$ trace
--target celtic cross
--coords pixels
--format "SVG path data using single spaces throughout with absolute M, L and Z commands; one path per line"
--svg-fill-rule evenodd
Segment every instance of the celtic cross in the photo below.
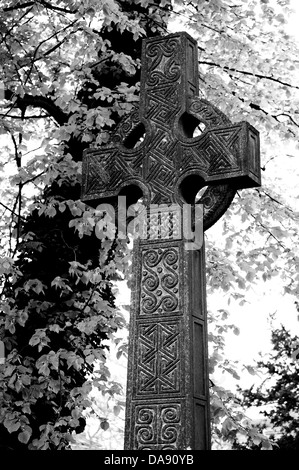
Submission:
M 98 149 L 88 149 L 83 156 L 82 200 L 92 205 L 115 202 L 120 195 L 126 196 L 129 205 L 142 197 L 146 212 L 144 236 L 134 241 L 133 260 L 133 282 L 129 340 L 125 448 L 154 450 L 171 449 L 210 449 L 209 389 L 207 339 L 204 247 L 189 249 L 184 234 L 183 207 L 194 203 L 199 190 L 207 186 L 197 203 L 203 207 L 203 230 L 208 229 L 225 213 L 238 189 L 260 186 L 260 156 L 258 131 L 246 122 L 233 123 L 217 108 L 207 101 L 198 97 L 198 77 L 197 44 L 187 33 L 176 33 L 165 37 L 157 37 L 144 40 L 142 49 L 140 105 L 121 121 L 114 133 L 109 144 Z M 201 130 L 199 135 L 193 135 L 199 125 Z

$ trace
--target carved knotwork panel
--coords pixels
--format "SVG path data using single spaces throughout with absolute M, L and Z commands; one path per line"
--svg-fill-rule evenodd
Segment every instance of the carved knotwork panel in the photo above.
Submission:
M 135 450 L 173 450 L 181 448 L 181 434 L 184 432 L 182 428 L 182 404 L 173 402 L 172 404 L 151 404 L 135 405 Z
M 181 320 L 169 320 L 162 322 L 139 322 L 137 330 L 138 341 L 136 359 L 137 383 L 136 396 L 156 396 L 166 394 L 181 393 L 182 373 L 182 340 L 183 330 Z
M 182 234 L 182 212 L 181 207 L 176 204 L 170 205 L 164 205 L 151 205 L 150 209 L 141 211 L 131 223 L 132 231 L 135 235 L 144 240 L 164 240 L 171 239 L 176 240 L 181 238 Z
M 179 313 L 180 307 L 180 281 L 179 276 L 180 250 L 178 246 L 171 247 L 147 248 L 142 251 L 141 297 L 140 298 L 140 316 L 146 316 L 161 315 Z
M 168 208 L 161 205 L 156 209 L 151 207 L 148 213 L 147 222 L 147 239 L 159 239 L 163 240 L 171 238 L 176 239 L 181 238 L 181 208 L 176 205 L 170 206 Z
M 214 128 L 220 126 L 230 126 L 232 123 L 228 117 L 217 108 L 210 103 L 209 101 L 202 99 L 197 98 L 193 98 L 189 108 L 189 112 L 197 118 L 200 122 L 204 123 L 207 128 Z

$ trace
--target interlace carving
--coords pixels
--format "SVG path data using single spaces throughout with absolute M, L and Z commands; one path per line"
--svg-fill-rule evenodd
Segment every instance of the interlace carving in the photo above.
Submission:
M 167 405 L 137 406 L 136 409 L 136 433 L 137 449 L 142 450 L 150 450 L 154 449 L 159 450 L 174 450 L 179 448 L 180 436 L 182 431 L 181 426 L 181 404 L 175 404 L 171 406 Z
M 166 393 L 180 393 L 181 367 L 180 361 L 181 341 L 181 322 L 177 320 L 172 321 L 147 324 L 140 323 L 139 328 L 139 340 L 137 358 L 137 387 L 136 396 L 153 396 L 162 395 Z
M 165 249 L 161 248 L 144 250 L 142 257 L 142 264 L 143 268 L 141 281 L 142 285 L 141 303 L 140 310 L 140 315 L 149 315 L 165 313 L 173 313 L 178 309 L 179 301 L 179 279 L 178 275 L 179 249 L 174 247 Z

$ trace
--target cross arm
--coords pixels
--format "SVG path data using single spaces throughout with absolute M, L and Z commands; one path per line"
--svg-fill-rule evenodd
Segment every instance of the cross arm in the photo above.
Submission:
M 191 174 L 197 174 L 203 179 L 206 184 L 219 184 L 228 183 L 237 189 L 247 188 L 260 186 L 261 182 L 260 171 L 260 147 L 259 134 L 257 130 L 247 122 L 241 122 L 241 123 L 222 126 L 214 128 L 210 128 L 201 135 L 191 139 L 185 138 L 181 139 L 182 165 L 182 173 L 181 179 Z

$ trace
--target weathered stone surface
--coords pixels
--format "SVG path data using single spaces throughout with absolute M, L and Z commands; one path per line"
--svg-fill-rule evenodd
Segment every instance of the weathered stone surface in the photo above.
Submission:
M 83 176 L 82 199 L 93 206 L 103 202 L 115 202 L 118 195 L 127 195 L 130 205 L 142 196 L 147 212 L 142 230 L 145 236 L 134 242 L 133 267 L 134 278 L 133 283 L 130 328 L 125 445 L 125 449 L 210 449 L 209 394 L 204 248 L 189 250 L 184 237 L 183 202 L 193 204 L 198 191 L 203 185 L 208 187 L 198 202 L 204 205 L 203 224 L 205 230 L 219 219 L 229 206 L 237 189 L 260 186 L 260 170 L 259 133 L 246 122 L 234 124 L 220 111 L 207 101 L 198 98 L 197 45 L 187 33 L 177 33 L 163 38 L 148 39 L 143 42 L 140 107 L 122 120 L 114 133 L 110 144 L 97 150 L 91 149 L 85 152 L 83 160 Z M 203 130 L 200 135 L 193 137 L 193 131 L 200 122 Z M 152 204 L 160 205 L 154 210 L 149 210 Z
M 205 276 L 204 263 L 204 249 L 197 251 L 186 251 L 184 239 L 179 240 L 153 241 L 138 240 L 134 247 L 134 279 L 132 293 L 130 336 L 125 443 L 125 449 L 165 450 L 170 449 L 208 449 L 210 445 L 209 410 L 208 356 L 207 349 Z

